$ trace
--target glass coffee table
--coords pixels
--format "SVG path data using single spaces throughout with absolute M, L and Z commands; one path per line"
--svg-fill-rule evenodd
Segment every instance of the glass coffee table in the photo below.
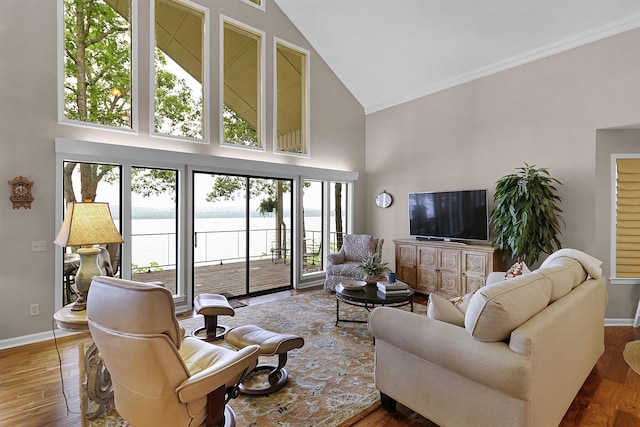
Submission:
M 414 292 L 409 286 L 409 293 L 401 295 L 388 295 L 379 290 L 376 284 L 369 284 L 353 289 L 352 288 L 346 289 L 342 284 L 338 284 L 335 290 L 336 296 L 336 326 L 341 322 L 367 323 L 367 320 L 347 319 L 340 318 L 340 302 L 355 306 L 362 307 L 369 311 L 377 306 L 401 307 L 409 304 L 413 313 L 413 306 Z

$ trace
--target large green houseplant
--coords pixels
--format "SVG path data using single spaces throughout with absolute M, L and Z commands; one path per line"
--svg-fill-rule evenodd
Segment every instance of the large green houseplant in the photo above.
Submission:
M 518 172 L 503 177 L 496 182 L 494 198 L 495 207 L 491 215 L 491 219 L 494 225 L 494 237 L 492 244 L 503 252 L 504 259 L 510 256 L 521 262 L 531 265 L 537 262 L 541 252 L 550 253 L 562 246 L 557 236 L 560 232 L 560 223 L 564 224 L 564 220 L 561 215 L 562 210 L 556 204 L 562 200 L 556 193 L 556 184 L 561 185 L 561 182 L 551 176 L 546 168 L 536 168 L 525 163 L 524 167 L 517 168 Z

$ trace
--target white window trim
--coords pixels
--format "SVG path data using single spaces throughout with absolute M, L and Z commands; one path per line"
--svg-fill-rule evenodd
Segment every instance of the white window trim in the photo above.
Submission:
M 295 213 L 300 210 L 301 182 L 306 179 L 325 181 L 325 208 L 328 213 L 330 182 L 342 182 L 348 186 L 347 203 L 347 230 L 353 230 L 353 216 L 354 198 L 353 185 L 359 176 L 358 172 L 325 169 L 199 154 L 118 145 L 61 138 L 55 138 L 56 161 L 55 208 L 55 230 L 58 230 L 63 221 L 62 165 L 65 160 L 112 163 L 123 166 L 121 178 L 124 190 L 122 197 L 122 231 L 125 245 L 130 245 L 131 201 L 125 194 L 130 187 L 130 167 L 135 166 L 177 169 L 179 186 L 178 193 L 179 200 L 178 211 L 179 220 L 178 233 L 183 233 L 177 241 L 178 251 L 176 263 L 182 276 L 177 277 L 177 286 L 181 287 L 184 298 L 176 298 L 176 310 L 181 311 L 192 309 L 193 289 L 191 270 L 193 255 L 192 243 L 193 225 L 189 219 L 192 215 L 193 195 L 192 170 L 209 171 L 221 174 L 255 175 L 270 176 L 293 180 L 294 184 L 293 192 Z M 55 306 L 58 310 L 62 304 L 63 255 L 61 250 L 55 250 Z M 302 278 L 302 269 L 299 260 L 294 266 L 293 287 L 298 287 L 300 283 L 308 284 L 310 280 L 319 278 L 325 274 Z M 295 240 L 300 243 L 302 239 L 299 215 L 294 218 Z M 125 246 L 122 256 L 122 265 L 131 265 L 131 250 Z M 122 268 L 124 278 L 130 273 L 130 269 Z M 328 234 L 329 226 L 328 222 L 324 227 Z
M 204 14 L 203 43 L 202 50 L 203 48 L 203 81 L 202 85 L 203 107 L 202 117 L 203 123 L 203 135 L 202 139 L 173 135 L 160 134 L 155 132 L 155 55 L 156 39 L 155 34 L 155 0 L 149 0 L 150 10 L 149 14 L 150 18 L 149 56 L 149 83 L 150 87 L 149 92 L 149 134 L 153 137 L 192 142 L 203 144 L 209 144 L 211 140 L 210 97 L 208 88 L 210 84 L 210 54 L 209 43 L 210 21 L 210 10 L 202 5 L 193 2 L 189 0 L 170 0 L 177 3 L 185 5 Z
M 219 74 L 219 146 L 266 152 L 266 118 L 266 110 L 265 106 L 266 94 L 265 90 L 266 84 L 265 69 L 266 71 L 266 60 L 265 47 L 266 33 L 258 29 L 243 23 L 230 17 L 220 14 L 219 47 L 219 61 L 220 65 Z M 254 34 L 260 37 L 260 74 L 259 78 L 260 82 L 260 96 L 258 120 L 259 138 L 259 147 L 254 147 L 235 144 L 225 142 L 224 137 L 224 120 L 223 115 L 224 93 L 224 26 L 225 22 L 233 25 L 241 29 Z
M 617 159 L 628 158 L 635 158 L 640 159 L 640 155 L 636 154 L 612 154 L 611 157 L 610 169 L 611 173 L 610 186 L 610 205 L 611 211 L 610 216 L 611 220 L 610 227 L 610 245 L 611 249 L 610 254 L 610 275 L 609 282 L 613 285 L 631 285 L 640 284 L 640 278 L 620 278 L 616 277 L 616 233 L 617 229 L 616 224 L 616 209 L 617 205 L 616 201 L 617 167 Z
M 310 158 L 311 154 L 310 119 L 311 115 L 310 108 L 310 51 L 278 37 L 274 37 L 273 48 L 273 133 L 272 137 L 273 147 L 273 152 L 276 154 L 299 157 Z M 277 104 L 278 100 L 277 77 L 277 45 L 280 44 L 305 55 L 305 87 L 304 91 L 305 101 L 305 122 L 302 130 L 305 134 L 304 137 L 307 147 L 306 153 L 294 153 L 277 150 Z
M 57 20 L 58 24 L 57 39 L 57 70 L 58 74 L 57 83 L 57 87 L 58 123 L 67 125 L 121 132 L 130 134 L 132 133 L 137 134 L 139 127 L 139 109 L 138 64 L 138 0 L 130 0 L 131 14 L 130 21 L 131 36 L 131 128 L 118 127 L 69 119 L 65 118 L 64 93 L 65 59 L 64 40 L 64 0 L 58 0 L 57 7 Z
M 268 0 L 260 0 L 260 4 L 257 4 L 248 0 L 241 0 L 242 2 L 251 6 L 264 12 L 265 12 L 266 8 L 266 1 Z

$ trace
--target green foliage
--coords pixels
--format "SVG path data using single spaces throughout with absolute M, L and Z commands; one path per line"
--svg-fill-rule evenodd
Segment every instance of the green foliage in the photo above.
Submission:
M 119 127 L 131 127 L 131 50 L 130 27 L 128 22 L 103 1 L 79 0 L 66 0 L 64 4 L 65 88 L 65 117 L 74 120 Z
M 258 135 L 256 129 L 234 111 L 225 104 L 223 106 L 223 124 L 224 122 L 223 134 L 224 142 L 232 144 L 255 147 L 259 147 Z
M 150 168 L 132 168 L 132 181 L 131 185 L 132 191 L 145 197 L 149 197 L 155 195 L 161 195 L 165 194 L 170 195 L 175 198 L 177 172 L 173 170 L 158 169 Z
M 541 252 L 551 253 L 562 246 L 557 236 L 560 232 L 560 222 L 565 223 L 560 213 L 563 211 L 556 204 L 562 200 L 557 194 L 555 184 L 561 185 L 560 181 L 551 177 L 547 169 L 531 166 L 525 163 L 525 167 L 517 168 L 519 172 L 502 177 L 496 184 L 494 198 L 496 205 L 491 215 L 494 226 L 495 237 L 492 244 L 502 250 L 504 257 L 511 256 L 532 266 L 537 261 Z
M 155 50 L 155 77 L 156 81 L 154 123 L 154 129 L 155 133 L 201 139 L 203 138 L 202 111 L 202 95 L 194 93 L 185 80 L 178 77 L 167 69 L 167 61 L 166 56 L 160 49 Z
M 360 273 L 366 276 L 378 276 L 382 275 L 386 272 L 391 271 L 388 267 L 388 263 L 382 261 L 382 254 L 379 250 L 375 252 L 369 252 L 367 257 L 362 261 L 358 268 L 359 268 Z

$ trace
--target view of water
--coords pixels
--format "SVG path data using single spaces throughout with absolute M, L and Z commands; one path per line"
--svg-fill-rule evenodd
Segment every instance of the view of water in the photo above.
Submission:
M 194 228 L 196 239 L 194 253 L 194 261 L 199 265 L 218 262 L 222 260 L 239 259 L 244 257 L 246 250 L 245 218 L 196 218 Z M 132 264 L 143 267 L 157 264 L 163 267 L 176 265 L 176 221 L 172 219 L 133 219 L 132 224 Z M 249 253 L 251 257 L 271 257 L 270 249 L 276 246 L 275 218 L 271 217 L 250 218 L 250 236 Z M 320 243 L 321 217 L 305 217 L 306 237 Z M 290 223 L 286 222 L 287 247 L 291 247 L 291 232 Z

